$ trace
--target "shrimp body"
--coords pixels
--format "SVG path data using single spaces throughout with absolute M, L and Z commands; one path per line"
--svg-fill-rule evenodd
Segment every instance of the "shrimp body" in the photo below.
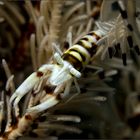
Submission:
M 53 71 L 51 76 L 50 79 L 50 83 L 53 85 L 58 85 L 70 79 L 74 76 L 78 78 L 81 76 L 81 71 L 89 62 L 91 58 L 95 53 L 96 55 L 97 50 L 99 46 L 97 45 L 97 41 L 98 41 L 104 36 L 104 32 L 100 31 L 102 30 L 96 30 L 98 31 L 93 31 L 89 33 L 79 40 L 75 45 L 71 46 L 68 50 L 63 53 L 62 58 L 59 54 L 55 54 L 57 59 L 59 63 L 60 62 L 58 67 Z
M 58 87 L 56 88 L 57 90 L 53 92 L 55 93 L 53 94 L 58 96 L 57 89 L 59 92 L 59 88 L 64 87 L 64 91 L 63 96 L 64 97 L 68 94 L 70 90 L 70 86 L 74 78 L 80 78 L 82 74 L 81 73 L 82 71 L 96 53 L 97 51 L 100 47 L 100 45 L 98 45 L 98 41 L 102 40 L 108 33 L 114 29 L 115 25 L 114 23 L 110 23 L 106 22 L 107 23 L 100 23 L 100 21 L 97 25 L 99 29 L 98 30 L 89 32 L 89 33 L 81 38 L 77 43 L 73 45 L 68 49 L 61 55 L 60 54 L 56 52 L 54 55 L 54 59 L 55 59 L 57 63 L 49 64 L 45 64 L 41 66 L 38 70 L 30 75 L 17 89 L 13 94 L 10 99 L 10 106 L 13 102 L 15 108 L 16 107 L 23 96 L 25 95 L 34 88 L 34 86 L 38 84 L 43 77 L 44 76 L 45 76 L 48 71 L 48 70 L 52 72 L 50 73 L 49 74 L 48 83 L 53 86 Z M 52 106 L 57 103 L 57 97 L 52 96 L 53 99 L 55 103 L 52 102 Z M 42 107 L 47 109 L 47 108 L 51 107 L 51 104 L 49 100 L 45 102 L 49 103 L 49 107 L 44 107 L 45 105 L 46 104 L 42 105 Z M 79 88 L 77 85 L 77 89 Z M 55 94 L 56 91 L 57 94 Z

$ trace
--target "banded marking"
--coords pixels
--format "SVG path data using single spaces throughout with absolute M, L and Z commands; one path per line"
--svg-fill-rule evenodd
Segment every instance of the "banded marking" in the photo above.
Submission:
M 72 53 L 74 53 L 75 57 L 78 57 L 79 60 L 82 61 L 79 59 L 79 55 L 81 56 L 83 65 L 84 65 L 89 62 L 90 56 L 90 54 L 85 47 L 78 44 L 76 44 L 74 45 L 68 49 L 65 53 L 69 53 L 67 54 L 71 53 L 73 55 Z M 84 45 L 91 47 L 91 43 L 90 43 L 86 41 L 85 41 Z M 76 54 L 77 52 L 78 54 Z
M 123 19 L 127 19 L 128 17 L 127 12 L 125 8 L 124 3 L 120 0 L 116 2 L 118 2 L 118 7 L 120 11 L 121 15 Z
M 136 46 L 135 44 L 134 48 L 137 54 L 140 55 L 140 50 L 137 44 Z
M 131 49 L 133 46 L 133 41 L 132 36 L 128 35 L 130 36 L 127 36 L 127 40 L 130 47 Z
M 82 54 L 82 53 L 77 50 L 75 49 L 77 48 L 73 48 L 68 51 L 73 52 L 79 53 L 80 57 L 81 55 L 82 61 L 83 62 L 87 61 L 86 60 L 86 56 Z
M 95 54 L 98 46 L 93 42 L 92 44 L 91 42 L 91 47 L 87 46 L 84 44 L 84 40 L 80 40 L 77 44 L 81 45 L 81 46 L 85 47 L 85 48 L 89 53 L 91 58 L 94 54 Z
M 90 54 L 89 53 L 85 47 L 78 44 L 77 44 L 73 46 L 69 49 L 69 51 L 73 50 L 77 51 L 82 55 L 85 57 L 85 61 L 88 61 L 90 57 Z M 91 44 L 89 43 L 85 45 L 90 45 L 91 48 Z
M 94 31 L 95 32 L 91 32 L 86 35 L 95 36 L 96 40 L 99 40 L 101 38 L 99 34 L 98 33 Z
M 133 31 L 133 27 L 132 26 L 128 21 L 128 19 L 127 21 L 128 17 L 126 9 L 124 5 L 123 1 L 119 0 L 118 3 L 119 10 L 121 14 L 121 15 L 125 22 L 128 29 L 132 32 Z
M 87 48 L 91 48 L 92 46 L 93 45 L 89 42 L 84 40 L 80 40 L 76 43 L 86 49 Z M 81 42 L 82 42 L 82 44 L 78 44 Z
M 72 66 L 78 70 L 82 70 L 83 66 L 81 61 L 77 59 L 78 58 L 68 53 L 64 53 L 62 56 L 63 59 L 69 62 Z
M 96 42 L 98 41 L 95 36 L 87 35 L 85 36 L 80 40 L 83 40 L 91 42 L 89 43 Z
M 109 58 L 112 58 L 113 54 L 113 51 L 111 45 L 109 48 L 108 46 Z
M 66 53 L 71 55 L 78 59 L 81 63 L 82 62 L 82 58 L 80 54 L 78 53 L 80 52 L 73 51 L 70 51 L 66 52 Z
M 127 61 L 126 57 L 126 53 L 122 53 L 122 57 L 123 63 L 126 67 L 127 64 L 126 59 Z
M 82 61 L 80 62 L 85 62 L 86 60 L 86 56 L 84 55 L 74 48 L 69 51 L 79 53 L 80 57 L 81 55 Z
M 96 43 L 102 36 L 102 32 L 97 31 L 93 31 L 86 35 L 74 45 L 67 50 L 62 56 L 62 58 L 72 64 L 77 70 L 81 70 L 83 68 L 85 64 L 89 62 L 90 58 L 91 57 L 96 53 L 98 45 Z

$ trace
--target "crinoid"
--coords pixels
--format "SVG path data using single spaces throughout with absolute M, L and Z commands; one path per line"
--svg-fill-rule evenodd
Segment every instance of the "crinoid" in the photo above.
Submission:
M 41 138 L 41 137 L 53 139 L 76 138 L 126 138 L 139 138 L 139 53 L 139 29 L 138 25 L 139 21 L 138 12 L 139 6 L 132 0 L 114 0 L 110 1 L 106 0 L 85 0 L 81 1 L 67 0 L 44 0 L 36 2 L 28 1 L 23 2 L 23 6 L 26 10 L 28 17 L 25 21 L 29 25 L 33 25 L 33 30 L 24 33 L 31 37 L 22 40 L 24 46 L 30 46 L 30 53 L 26 50 L 28 53 L 28 60 L 31 56 L 32 66 L 28 63 L 24 66 L 30 70 L 28 71 L 23 68 L 21 72 L 14 74 L 9 63 L 6 58 L 2 58 L 2 63 L 7 79 L 1 92 L 0 97 L 0 139 L 16 139 L 21 136 L 29 136 Z M 14 79 L 17 74 L 25 80 Z M 14 28 L 18 21 L 11 27 L 15 30 L 21 28 Z M 137 17 L 131 17 L 137 12 Z M 19 56 L 23 53 L 16 51 Z M 23 77 L 29 73 L 26 79 Z M 32 68 L 34 72 L 30 75 Z M 2 24 L 4 19 L 0 19 Z M 0 2 L 1 6 L 4 2 Z

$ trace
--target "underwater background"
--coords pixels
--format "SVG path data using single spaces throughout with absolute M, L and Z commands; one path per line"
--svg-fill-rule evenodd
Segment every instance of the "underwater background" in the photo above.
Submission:
M 19 136 L 21 140 L 28 139 L 48 139 L 52 140 L 63 139 L 123 139 L 125 138 L 140 139 L 140 49 L 140 0 L 0 0 L 0 83 L 0 139 L 17 139 Z M 50 71 L 43 77 L 38 84 L 21 99 L 17 108 L 12 108 L 9 104 L 10 97 L 29 75 L 35 71 L 44 64 L 52 64 L 56 62 L 53 58 L 56 51 L 60 51 L 64 52 L 71 46 L 80 40 L 84 36 L 90 32 L 99 29 L 103 30 L 110 29 L 105 38 L 103 37 L 99 43 L 99 49 L 86 67 L 81 71 L 82 76 L 75 81 L 70 87 L 70 92 L 65 98 L 61 98 L 59 103 L 45 110 L 37 112 L 26 112 L 29 108 L 40 104 L 48 100 L 48 94 L 54 92 L 54 88 L 46 85 Z M 76 83 L 79 88 L 79 93 L 77 90 Z M 109 27 L 113 25 L 113 30 Z

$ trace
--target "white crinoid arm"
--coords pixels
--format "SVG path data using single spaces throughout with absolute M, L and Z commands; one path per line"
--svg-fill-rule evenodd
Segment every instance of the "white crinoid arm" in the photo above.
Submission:
M 22 97 L 26 94 L 31 90 L 32 90 L 33 87 L 39 82 L 42 77 L 47 71 L 48 70 L 53 70 L 54 66 L 55 65 L 50 64 L 46 64 L 42 66 L 38 69 L 38 71 L 33 73 L 21 84 L 13 94 L 10 99 L 10 105 L 11 105 L 13 101 L 14 103 L 14 107 L 17 106 Z
M 44 102 L 40 104 L 27 109 L 27 113 L 39 113 L 46 110 L 46 109 L 50 109 L 48 108 L 52 107 L 58 103 L 59 103 L 59 99 L 57 99 L 57 96 L 53 95 L 54 94 L 50 95 L 48 94 L 47 96 L 49 97 L 45 100 L 47 101 L 44 101 Z
M 57 104 L 64 98 L 68 95 L 69 95 L 70 89 L 72 82 L 72 80 L 68 80 L 67 82 L 57 85 L 53 92 L 50 94 L 46 94 L 46 96 L 44 98 L 45 100 L 39 104 L 29 108 L 25 111 L 28 113 L 39 113 L 44 111 L 56 105 Z

